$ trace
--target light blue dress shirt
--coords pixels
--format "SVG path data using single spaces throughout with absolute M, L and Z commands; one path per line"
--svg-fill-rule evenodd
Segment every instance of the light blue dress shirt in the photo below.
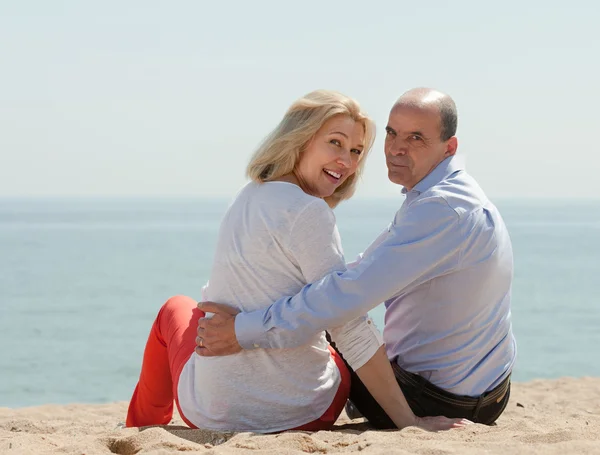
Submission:
M 267 308 L 237 315 L 235 323 L 236 337 L 243 348 L 284 348 L 302 345 L 316 333 L 360 316 L 384 301 L 386 307 L 384 335 L 388 357 L 410 372 L 417 373 L 439 387 L 458 395 L 477 396 L 495 387 L 510 374 L 516 355 L 516 344 L 512 333 L 510 304 L 513 273 L 512 245 L 506 227 L 496 207 L 489 201 L 475 180 L 466 173 L 459 157 L 449 157 L 442 162 L 410 191 L 403 190 L 407 197 L 391 224 L 348 270 L 329 274 L 319 281 L 305 286 L 297 295 L 280 299 Z

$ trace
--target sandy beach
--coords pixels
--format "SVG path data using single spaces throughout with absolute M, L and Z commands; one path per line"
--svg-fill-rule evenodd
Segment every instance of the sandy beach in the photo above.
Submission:
M 54 405 L 15 409 L 0 408 L 0 454 L 42 454 L 49 453 L 72 454 L 172 454 L 176 453 L 231 454 L 251 453 L 262 454 L 343 453 L 440 455 L 445 454 L 583 454 L 600 453 L 600 378 L 562 378 L 557 380 L 542 380 L 514 384 L 511 399 L 507 409 L 495 426 L 472 425 L 466 428 L 439 433 L 429 433 L 412 427 L 401 431 L 373 431 L 361 420 L 350 420 L 344 416 L 339 419 L 334 430 L 314 433 L 292 432 L 273 435 L 260 435 L 248 433 L 231 434 L 187 429 L 177 415 L 169 426 L 138 429 L 121 428 L 118 423 L 123 422 L 127 406 L 126 402 L 97 405 L 84 404 Z

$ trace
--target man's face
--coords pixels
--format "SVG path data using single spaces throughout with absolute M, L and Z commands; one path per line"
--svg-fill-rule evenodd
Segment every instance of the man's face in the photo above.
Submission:
M 392 182 L 403 186 L 410 190 L 436 167 L 444 159 L 455 154 L 457 146 L 457 140 L 455 136 L 445 141 L 441 141 L 441 127 L 439 109 L 434 105 L 425 107 L 395 106 L 390 113 L 388 123 L 386 127 L 385 152 L 389 178 Z

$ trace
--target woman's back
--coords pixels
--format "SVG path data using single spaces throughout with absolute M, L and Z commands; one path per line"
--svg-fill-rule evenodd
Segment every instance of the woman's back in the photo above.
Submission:
M 284 182 L 270 182 L 262 184 L 250 183 L 242 189 L 224 217 L 220 230 L 210 279 L 202 299 L 227 303 L 245 312 L 266 307 L 282 296 L 294 295 L 308 282 L 314 281 L 330 271 L 345 267 L 333 215 L 324 201 L 306 194 L 296 185 Z M 325 336 L 321 332 L 308 344 L 298 348 L 244 351 L 229 357 L 201 357 L 193 355 L 181 374 L 178 390 L 182 410 L 189 420 L 201 428 L 271 431 L 296 427 L 319 418 L 331 403 L 339 385 L 339 372 L 331 358 Z M 322 245 L 324 240 L 332 246 L 326 251 L 317 251 L 315 245 Z

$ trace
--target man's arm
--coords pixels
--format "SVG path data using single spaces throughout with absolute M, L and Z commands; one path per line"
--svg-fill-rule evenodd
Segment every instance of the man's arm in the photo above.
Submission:
M 357 267 L 361 261 L 363 257 L 367 256 L 377 247 L 390 235 L 391 228 L 391 224 L 386 228 L 384 229 L 372 243 L 368 246 L 366 250 L 362 252 L 356 257 L 354 261 L 346 263 L 346 268 L 348 269 Z
M 228 329 L 214 328 L 203 322 L 199 331 L 204 339 L 204 346 L 214 355 L 228 354 L 236 351 L 226 352 L 215 347 L 223 338 L 229 337 L 245 349 L 262 348 L 286 348 L 299 346 L 307 342 L 314 333 L 337 326 L 366 313 L 380 303 L 398 294 L 410 286 L 415 286 L 453 270 L 459 263 L 465 238 L 456 212 L 441 197 L 428 197 L 414 201 L 400 216 L 389 237 L 360 262 L 357 267 L 343 272 L 335 272 L 314 283 L 306 285 L 297 296 L 281 298 L 265 309 L 239 314 L 228 323 Z M 234 326 L 235 334 L 231 333 Z

